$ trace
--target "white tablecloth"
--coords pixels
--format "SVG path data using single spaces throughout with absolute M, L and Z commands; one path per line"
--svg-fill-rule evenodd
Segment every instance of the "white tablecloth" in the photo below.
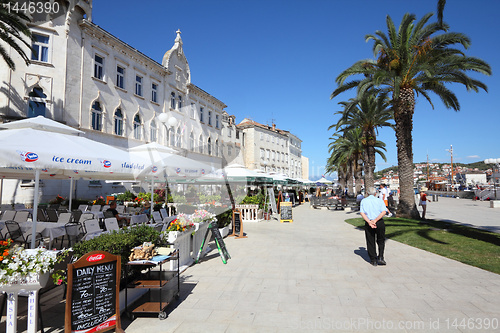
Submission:
M 49 250 L 52 246 L 52 242 L 55 238 L 60 237 L 66 235 L 65 224 L 67 223 L 45 222 L 36 222 L 36 230 L 41 233 L 43 237 L 50 239 L 49 244 Z M 23 232 L 28 231 L 32 229 L 32 222 L 23 222 L 19 224 Z

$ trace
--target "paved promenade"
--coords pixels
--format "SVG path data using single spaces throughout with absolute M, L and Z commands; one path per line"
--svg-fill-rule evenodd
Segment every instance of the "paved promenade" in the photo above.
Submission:
M 346 218 L 359 215 L 340 211 L 314 210 L 307 204 L 293 209 L 294 222 L 284 224 L 275 220 L 244 224 L 246 239 L 225 238 L 225 242 L 232 257 L 225 266 L 216 251 L 212 251 L 202 262 L 187 269 L 182 275 L 181 299 L 168 308 L 169 314 L 167 320 L 160 320 L 155 317 L 139 317 L 131 322 L 125 317 L 121 324 L 127 333 L 184 332 L 260 332 L 426 332 L 491 332 L 500 330 L 500 275 L 492 273 L 393 241 L 387 240 L 386 255 L 387 266 L 374 267 L 369 264 L 365 246 L 364 232 L 344 222 Z M 45 312 L 46 332 L 61 332 L 64 309 L 60 304 Z M 429 217 L 439 205 L 439 212 L 444 212 L 448 201 L 440 198 L 439 202 L 429 204 Z M 482 221 L 478 213 L 472 216 Z M 41 300 L 45 305 L 51 300 Z

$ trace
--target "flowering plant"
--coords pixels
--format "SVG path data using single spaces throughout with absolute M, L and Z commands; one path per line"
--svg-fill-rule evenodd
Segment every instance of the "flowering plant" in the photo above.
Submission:
M 96 197 L 96 199 L 92 202 L 94 206 L 95 205 L 105 205 L 106 203 L 106 202 L 102 196 L 98 196 L 100 197 Z
M 197 210 L 192 214 L 191 218 L 193 223 L 207 222 L 211 222 L 215 220 L 215 214 L 213 214 L 205 210 Z
M 53 199 L 48 202 L 51 204 L 61 204 L 65 199 L 65 198 L 59 195 L 57 195 L 56 198 Z
M 2 250 L 2 260 L 0 263 L 0 285 L 9 284 L 21 284 L 38 281 L 38 276 L 52 271 L 55 264 L 61 261 L 67 255 L 67 251 L 62 252 L 63 255 L 58 255 L 60 251 L 49 251 L 43 248 L 33 249 L 25 249 L 21 246 L 16 245 L 10 247 L 12 240 L 1 241 L 0 249 Z M 66 280 L 62 277 L 64 273 L 61 269 L 60 271 L 55 272 L 54 283 L 60 284 Z

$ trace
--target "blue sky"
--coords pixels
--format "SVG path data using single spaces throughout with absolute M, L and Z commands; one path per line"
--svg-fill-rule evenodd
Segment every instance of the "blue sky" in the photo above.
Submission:
M 345 93 L 330 101 L 330 94 L 336 87 L 335 79 L 339 73 L 358 60 L 372 58 L 372 44 L 364 41 L 364 36 L 379 30 L 386 32 L 386 14 L 398 25 L 405 12 L 415 13 L 418 19 L 428 12 L 436 12 L 437 0 L 356 0 L 352 1 L 334 0 L 270 0 L 266 1 L 216 0 L 151 0 L 145 1 L 117 0 L 93 1 L 93 22 L 160 63 L 164 53 L 173 45 L 177 29 L 181 30 L 186 55 L 190 66 L 192 82 L 225 103 L 229 114 L 234 114 L 238 123 L 247 116 L 260 123 L 271 124 L 273 118 L 278 128 L 290 131 L 301 139 L 303 155 L 310 159 L 310 179 L 320 178 L 328 155 L 329 139 L 334 133 L 327 128 L 339 119 L 333 114 L 340 109 L 338 102 L 354 97 L 354 93 Z M 498 31 L 497 14 L 500 9 L 500 1 L 482 0 L 448 0 L 443 18 L 451 27 L 451 31 L 464 33 L 471 38 L 472 44 L 465 54 L 483 59 L 492 66 L 493 76 L 475 76 L 487 85 L 489 92 L 467 92 L 464 87 L 455 84 L 450 87 L 458 97 L 461 105 L 461 112 L 446 109 L 436 95 L 432 97 L 435 108 L 421 98 L 417 99 L 413 132 L 414 162 L 430 161 L 450 162 L 450 154 L 447 150 L 453 144 L 454 162 L 470 163 L 488 158 L 500 158 L 499 131 L 499 110 L 500 83 L 497 78 L 499 72 L 498 59 L 500 43 L 491 37 Z M 387 163 L 377 157 L 377 170 L 398 164 L 394 132 L 390 129 L 381 129 L 378 138 L 387 144 Z

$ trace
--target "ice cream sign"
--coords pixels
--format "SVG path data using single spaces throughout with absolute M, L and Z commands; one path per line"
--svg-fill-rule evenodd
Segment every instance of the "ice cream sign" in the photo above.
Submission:
M 33 162 L 37 161 L 39 157 L 37 153 L 31 152 L 21 151 L 17 151 L 20 155 L 22 161 L 27 162 Z

